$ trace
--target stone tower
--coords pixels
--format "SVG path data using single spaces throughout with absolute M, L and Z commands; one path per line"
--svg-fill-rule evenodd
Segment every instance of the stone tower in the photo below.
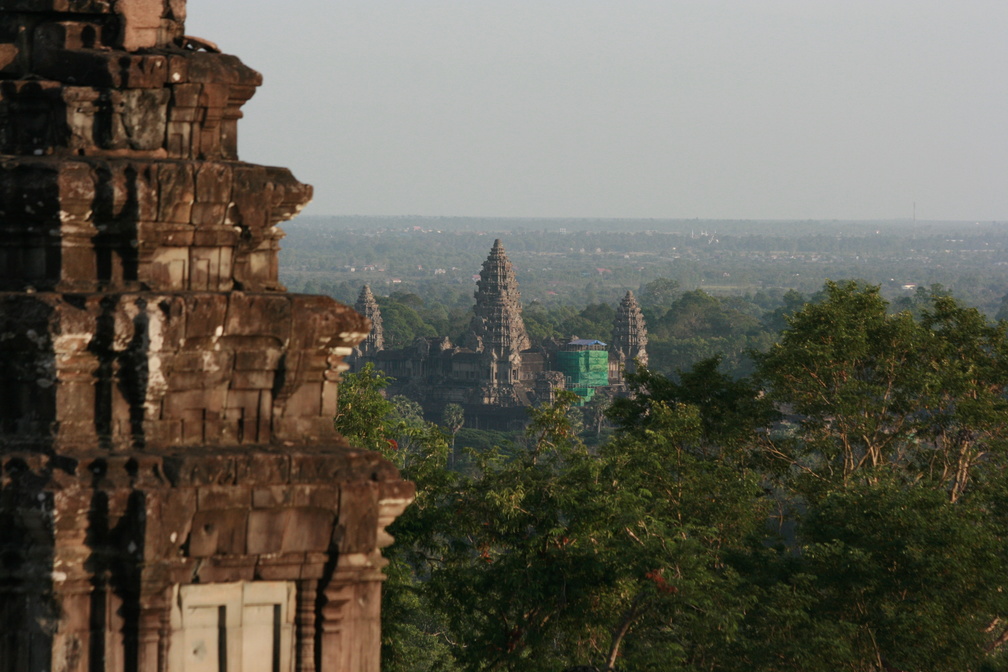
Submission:
M 363 356 L 372 356 L 377 352 L 384 349 L 384 342 L 382 320 L 379 307 L 369 285 L 363 285 L 354 307 L 356 312 L 366 318 L 370 322 L 371 328 L 367 336 L 354 350 L 354 355 L 358 357 Z
M 643 365 L 647 365 L 647 334 L 645 322 L 638 303 L 632 291 L 628 291 L 617 308 L 613 324 L 612 338 L 610 346 L 611 378 L 616 381 L 622 380 L 622 371 L 633 373 L 636 368 L 635 361 Z
M 237 156 L 237 122 L 261 75 L 209 43 L 183 36 L 186 0 L 21 0 L 0 3 L 0 559 L 0 672 L 186 672 L 194 671 L 378 672 L 381 547 L 392 541 L 383 530 L 411 500 L 413 490 L 382 457 L 349 447 L 332 426 L 341 360 L 366 335 L 366 320 L 326 297 L 287 294 L 277 280 L 278 223 L 296 215 L 312 194 L 285 169 L 242 163 Z
M 528 349 L 530 344 L 524 325 L 517 281 L 514 271 L 501 241 L 497 238 L 480 272 L 475 295 L 474 317 L 471 323 L 471 334 L 473 349 L 484 354 L 488 368 L 484 388 L 484 403 L 507 405 L 518 402 L 513 387 L 518 382 L 521 365 L 521 351 Z

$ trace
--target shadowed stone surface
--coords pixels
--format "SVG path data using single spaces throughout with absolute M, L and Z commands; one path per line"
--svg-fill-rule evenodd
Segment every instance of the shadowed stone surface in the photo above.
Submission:
M 412 500 L 413 490 L 382 457 L 349 447 L 333 430 L 338 378 L 345 357 L 368 333 L 368 320 L 326 297 L 287 294 L 278 281 L 279 223 L 294 216 L 311 198 L 311 187 L 298 182 L 286 169 L 245 164 L 237 158 L 237 120 L 262 77 L 208 42 L 184 36 L 185 0 L 0 0 L 0 672 L 171 672 L 236 669 L 378 671 L 381 548 L 392 541 L 383 530 Z

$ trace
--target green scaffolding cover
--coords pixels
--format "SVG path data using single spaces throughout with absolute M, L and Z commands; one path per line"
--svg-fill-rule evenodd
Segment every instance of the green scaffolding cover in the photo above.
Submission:
M 577 391 L 581 388 L 592 388 L 608 386 L 608 352 L 604 350 L 586 350 L 561 351 L 557 353 L 558 370 L 564 374 L 568 388 Z

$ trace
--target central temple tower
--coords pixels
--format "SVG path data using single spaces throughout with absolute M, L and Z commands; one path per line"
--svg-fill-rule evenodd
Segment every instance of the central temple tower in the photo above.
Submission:
M 520 379 L 522 351 L 530 348 L 530 341 L 524 326 L 519 290 L 515 273 L 501 241 L 497 238 L 481 269 L 475 295 L 474 316 L 471 323 L 472 349 L 483 354 L 488 373 L 483 390 L 485 403 L 504 405 L 517 405 L 519 401 L 515 389 Z

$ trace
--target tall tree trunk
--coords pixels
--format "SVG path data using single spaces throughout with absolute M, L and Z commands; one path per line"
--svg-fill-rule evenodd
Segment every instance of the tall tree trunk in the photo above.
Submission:
M 624 614 L 622 619 L 618 625 L 614 628 L 611 645 L 603 672 L 613 672 L 615 663 L 618 656 L 621 644 L 634 620 L 644 612 L 646 606 L 642 595 L 639 594 Z

